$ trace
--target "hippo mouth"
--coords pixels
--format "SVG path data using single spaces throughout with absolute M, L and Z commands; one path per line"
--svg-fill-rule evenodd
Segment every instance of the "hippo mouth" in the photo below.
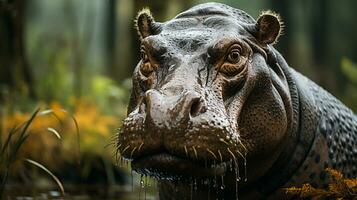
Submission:
M 134 159 L 131 164 L 133 170 L 141 174 L 153 177 L 160 179 L 175 180 L 181 180 L 200 179 L 209 178 L 217 176 L 222 176 L 226 171 L 226 163 L 210 164 L 200 162 L 181 157 L 171 154 L 167 152 L 161 152 L 154 154 L 148 155 Z

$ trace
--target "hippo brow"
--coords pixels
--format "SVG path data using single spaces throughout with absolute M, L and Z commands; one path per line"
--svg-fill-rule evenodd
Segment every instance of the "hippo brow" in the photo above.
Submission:
M 249 45 L 253 50 L 254 51 L 259 53 L 262 54 L 266 61 L 268 57 L 266 50 L 265 49 L 261 47 L 250 39 L 244 38 L 243 40 L 249 44 Z
M 186 12 L 184 12 L 176 16 L 176 18 L 182 18 L 199 17 L 205 17 L 213 15 L 227 16 L 231 16 L 226 13 L 222 11 L 216 10 L 199 9 L 197 10 Z

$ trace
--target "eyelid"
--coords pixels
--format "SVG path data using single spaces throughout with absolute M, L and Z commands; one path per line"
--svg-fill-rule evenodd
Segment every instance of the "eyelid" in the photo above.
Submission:
M 210 56 L 211 56 L 213 60 L 217 61 L 218 60 L 222 57 L 229 53 L 232 48 L 238 48 L 241 54 L 243 54 L 244 49 L 242 48 L 243 44 L 241 44 L 242 41 L 235 39 L 227 41 L 227 39 L 223 40 L 222 40 L 209 47 L 207 51 Z
M 141 48 L 143 50 L 145 50 L 146 54 L 152 59 L 158 61 L 160 60 L 161 56 L 167 53 L 167 49 L 165 44 L 163 43 L 157 43 L 156 41 L 152 41 L 145 39 L 146 40 L 142 41 Z
M 231 45 L 227 51 L 227 53 L 229 53 L 233 50 L 236 49 L 240 52 L 238 53 L 242 53 L 242 46 L 236 43 L 235 43 Z

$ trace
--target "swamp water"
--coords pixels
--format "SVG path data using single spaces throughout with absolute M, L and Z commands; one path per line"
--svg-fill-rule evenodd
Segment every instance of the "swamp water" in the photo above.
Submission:
M 133 185 L 130 180 L 126 185 L 114 185 L 110 186 L 104 185 L 68 185 L 64 184 L 65 192 L 64 197 L 61 192 L 55 187 L 33 187 L 30 185 L 7 185 L 4 192 L 3 200 L 68 200 L 145 200 L 143 199 L 150 200 L 158 199 L 158 195 L 156 189 L 156 181 L 148 178 L 146 179 L 137 174 L 133 174 Z

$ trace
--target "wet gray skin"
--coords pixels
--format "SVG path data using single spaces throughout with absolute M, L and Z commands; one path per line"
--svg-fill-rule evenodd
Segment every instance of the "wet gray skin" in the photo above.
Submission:
M 156 23 L 148 10 L 141 11 L 138 15 L 137 22 L 138 31 L 141 42 L 141 59 L 133 73 L 133 87 L 127 116 L 119 133 L 118 150 L 123 159 L 132 161 L 132 169 L 142 174 L 159 178 L 160 199 L 187 199 L 194 195 L 194 199 L 202 199 L 218 197 L 229 199 L 236 198 L 238 193 L 242 199 L 263 198 L 273 194 L 276 190 L 289 182 L 294 173 L 299 170 L 316 138 L 313 133 L 318 123 L 317 102 L 310 99 L 311 93 L 304 77 L 288 67 L 285 61 L 271 45 L 276 42 L 281 30 L 281 21 L 275 13 L 264 12 L 256 21 L 244 12 L 219 3 L 209 3 L 196 6 L 180 14 L 173 19 L 164 23 Z M 192 194 L 190 182 L 197 182 L 197 189 Z M 299 93 L 300 87 L 309 91 Z M 269 186 L 262 186 L 259 181 L 263 181 Z M 302 114 L 300 110 L 308 110 Z

